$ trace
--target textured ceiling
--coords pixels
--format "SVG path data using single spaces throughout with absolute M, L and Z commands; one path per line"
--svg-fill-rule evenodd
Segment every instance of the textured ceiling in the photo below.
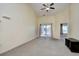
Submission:
M 64 10 L 66 9 L 64 8 L 66 8 L 70 5 L 67 3 L 55 3 L 54 5 L 55 9 L 53 10 L 49 10 L 48 14 L 45 10 L 40 11 L 42 10 L 39 10 L 44 7 L 42 4 L 43 3 L 32 3 L 30 4 L 37 14 L 39 16 L 48 15 L 49 16 L 54 14 L 55 13 L 60 12 Z M 51 3 L 46 3 L 49 4 Z

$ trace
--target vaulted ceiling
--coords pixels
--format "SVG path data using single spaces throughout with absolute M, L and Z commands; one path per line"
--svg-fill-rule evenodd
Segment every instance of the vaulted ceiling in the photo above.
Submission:
M 52 10 L 49 10 L 49 12 L 44 11 L 46 10 L 39 10 L 45 6 L 41 5 L 44 3 L 32 3 L 30 4 L 37 14 L 39 16 L 49 15 L 48 16 L 55 14 L 54 13 L 60 12 L 64 10 L 66 9 L 64 8 L 66 8 L 70 5 L 67 3 L 56 3 L 52 6 L 56 8 Z M 49 4 L 51 3 L 47 3 L 45 4 Z

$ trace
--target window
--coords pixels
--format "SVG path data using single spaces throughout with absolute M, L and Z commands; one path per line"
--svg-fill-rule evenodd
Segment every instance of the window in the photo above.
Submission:
M 63 34 L 67 34 L 68 32 L 68 26 L 67 25 L 63 25 L 62 27 L 63 31 Z

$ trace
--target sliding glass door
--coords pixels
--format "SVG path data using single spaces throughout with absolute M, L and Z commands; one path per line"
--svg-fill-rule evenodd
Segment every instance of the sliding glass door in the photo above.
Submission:
M 52 35 L 52 24 L 41 24 L 40 27 L 40 36 L 43 37 L 51 37 Z

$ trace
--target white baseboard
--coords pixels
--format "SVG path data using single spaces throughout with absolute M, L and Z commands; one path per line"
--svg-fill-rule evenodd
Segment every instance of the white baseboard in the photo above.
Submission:
M 10 51 L 23 45 L 30 42 L 31 41 L 38 38 L 39 37 L 36 37 L 28 41 L 18 45 L 9 49 L 5 51 L 0 52 L 0 54 L 3 54 Z

